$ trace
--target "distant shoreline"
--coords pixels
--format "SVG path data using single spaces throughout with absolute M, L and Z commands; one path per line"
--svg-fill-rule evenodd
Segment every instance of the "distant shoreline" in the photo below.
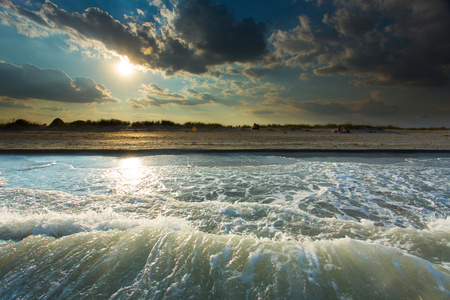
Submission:
M 88 121 L 80 120 L 65 123 L 62 119 L 57 118 L 52 121 L 50 125 L 33 122 L 23 119 L 19 119 L 8 122 L 0 123 L 0 130 L 52 130 L 99 131 L 144 130 L 152 131 L 165 130 L 179 130 L 195 128 L 199 128 L 209 130 L 237 129 L 241 130 L 252 129 L 253 125 L 225 125 L 218 123 L 208 123 L 191 121 L 181 124 L 169 120 L 147 121 L 140 121 L 132 122 L 115 119 L 103 119 L 96 121 L 86 120 Z M 330 123 L 326 124 L 317 124 L 313 125 L 307 124 L 254 124 L 258 129 L 267 130 L 299 130 L 347 128 L 351 130 L 444 130 L 450 130 L 450 129 L 443 126 L 439 127 L 427 127 L 407 128 L 391 125 L 382 125 L 376 126 L 368 124 L 336 123 Z
M 398 150 L 394 149 L 374 150 L 344 150 L 322 149 L 255 149 L 238 149 L 228 150 L 206 149 L 151 149 L 131 150 L 121 149 L 123 150 L 100 149 L 84 149 L 80 150 L 70 149 L 8 149 L 6 150 L 0 150 L 0 155 L 79 155 L 124 156 L 137 156 L 160 155 L 180 155 L 199 154 L 208 155 L 231 154 L 252 154 L 265 156 L 268 155 L 276 155 L 281 154 L 290 157 L 303 157 L 326 156 L 338 156 L 342 157 L 349 156 L 391 157 L 402 156 L 407 156 L 412 157 L 425 155 L 450 157 L 450 150 L 426 150 L 420 149 L 416 150 Z
M 378 152 L 417 152 L 450 151 L 450 130 L 385 130 L 367 129 L 353 130 L 349 133 L 332 133 L 331 129 L 327 128 L 300 130 L 302 129 L 266 129 L 256 130 L 236 128 L 197 128 L 193 130 L 189 128 L 172 128 L 160 130 L 129 129 L 121 130 L 91 130 L 87 131 L 56 129 L 47 128 L 43 130 L 0 130 L 0 153 L 43 151 L 50 152 L 67 152 L 97 151 L 121 152 L 134 151 L 135 153 L 144 152 L 174 153 L 202 151 L 267 152 L 285 151 L 298 152 L 321 152 L 344 151 L 349 153 L 353 151 Z

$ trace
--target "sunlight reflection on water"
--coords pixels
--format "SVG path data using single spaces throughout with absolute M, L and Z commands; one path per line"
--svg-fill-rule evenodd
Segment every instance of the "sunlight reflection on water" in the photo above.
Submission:
M 119 160 L 118 166 L 106 174 L 105 175 L 115 184 L 114 188 L 115 192 L 120 194 L 125 193 L 129 193 L 135 190 L 140 185 L 146 177 L 145 167 L 142 163 L 141 158 L 137 157 L 130 157 Z

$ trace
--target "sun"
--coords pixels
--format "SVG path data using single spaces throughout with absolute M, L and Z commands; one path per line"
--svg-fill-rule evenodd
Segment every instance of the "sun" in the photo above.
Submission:
M 121 62 L 117 65 L 117 70 L 121 75 L 126 76 L 130 76 L 134 69 L 134 67 L 129 61 L 127 58 L 121 58 Z

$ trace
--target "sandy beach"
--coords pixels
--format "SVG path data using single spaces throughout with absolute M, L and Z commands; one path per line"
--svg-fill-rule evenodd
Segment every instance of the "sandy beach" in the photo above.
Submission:
M 30 130 L 0 130 L 0 151 L 11 152 L 18 150 L 142 150 L 284 150 L 375 150 L 415 150 L 438 151 L 450 151 L 450 130 L 353 130 L 349 133 L 334 133 L 329 129 L 270 129 L 254 130 L 238 128 L 200 128 L 195 131 L 185 128 L 148 130 L 144 129 L 96 130 L 80 131 L 60 129 L 43 128 Z

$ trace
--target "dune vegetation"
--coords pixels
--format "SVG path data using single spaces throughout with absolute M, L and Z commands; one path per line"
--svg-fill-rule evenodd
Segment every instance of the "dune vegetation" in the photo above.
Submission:
M 49 125 L 30 121 L 23 119 L 14 119 L 7 121 L 0 121 L 0 129 L 34 129 L 51 127 L 66 128 L 109 128 L 116 127 L 117 131 L 125 128 L 136 129 L 142 129 L 160 127 L 167 127 L 174 128 L 178 127 L 185 128 L 199 128 L 204 127 L 212 129 L 225 128 L 231 128 L 250 129 L 252 124 L 235 126 L 212 123 L 194 122 L 178 123 L 168 120 L 155 120 L 130 122 L 116 119 L 101 119 L 96 121 L 88 120 L 78 120 L 71 122 L 61 122 L 56 125 Z M 306 124 L 260 124 L 260 129 L 267 129 L 298 130 L 296 129 L 307 130 L 312 129 L 347 128 L 353 130 L 367 129 L 380 130 L 447 130 L 450 128 L 442 127 L 423 127 L 417 128 L 413 127 L 405 128 L 391 125 L 377 126 L 366 124 L 360 124 L 344 123 L 340 124 L 334 123 L 318 124 L 314 125 Z

